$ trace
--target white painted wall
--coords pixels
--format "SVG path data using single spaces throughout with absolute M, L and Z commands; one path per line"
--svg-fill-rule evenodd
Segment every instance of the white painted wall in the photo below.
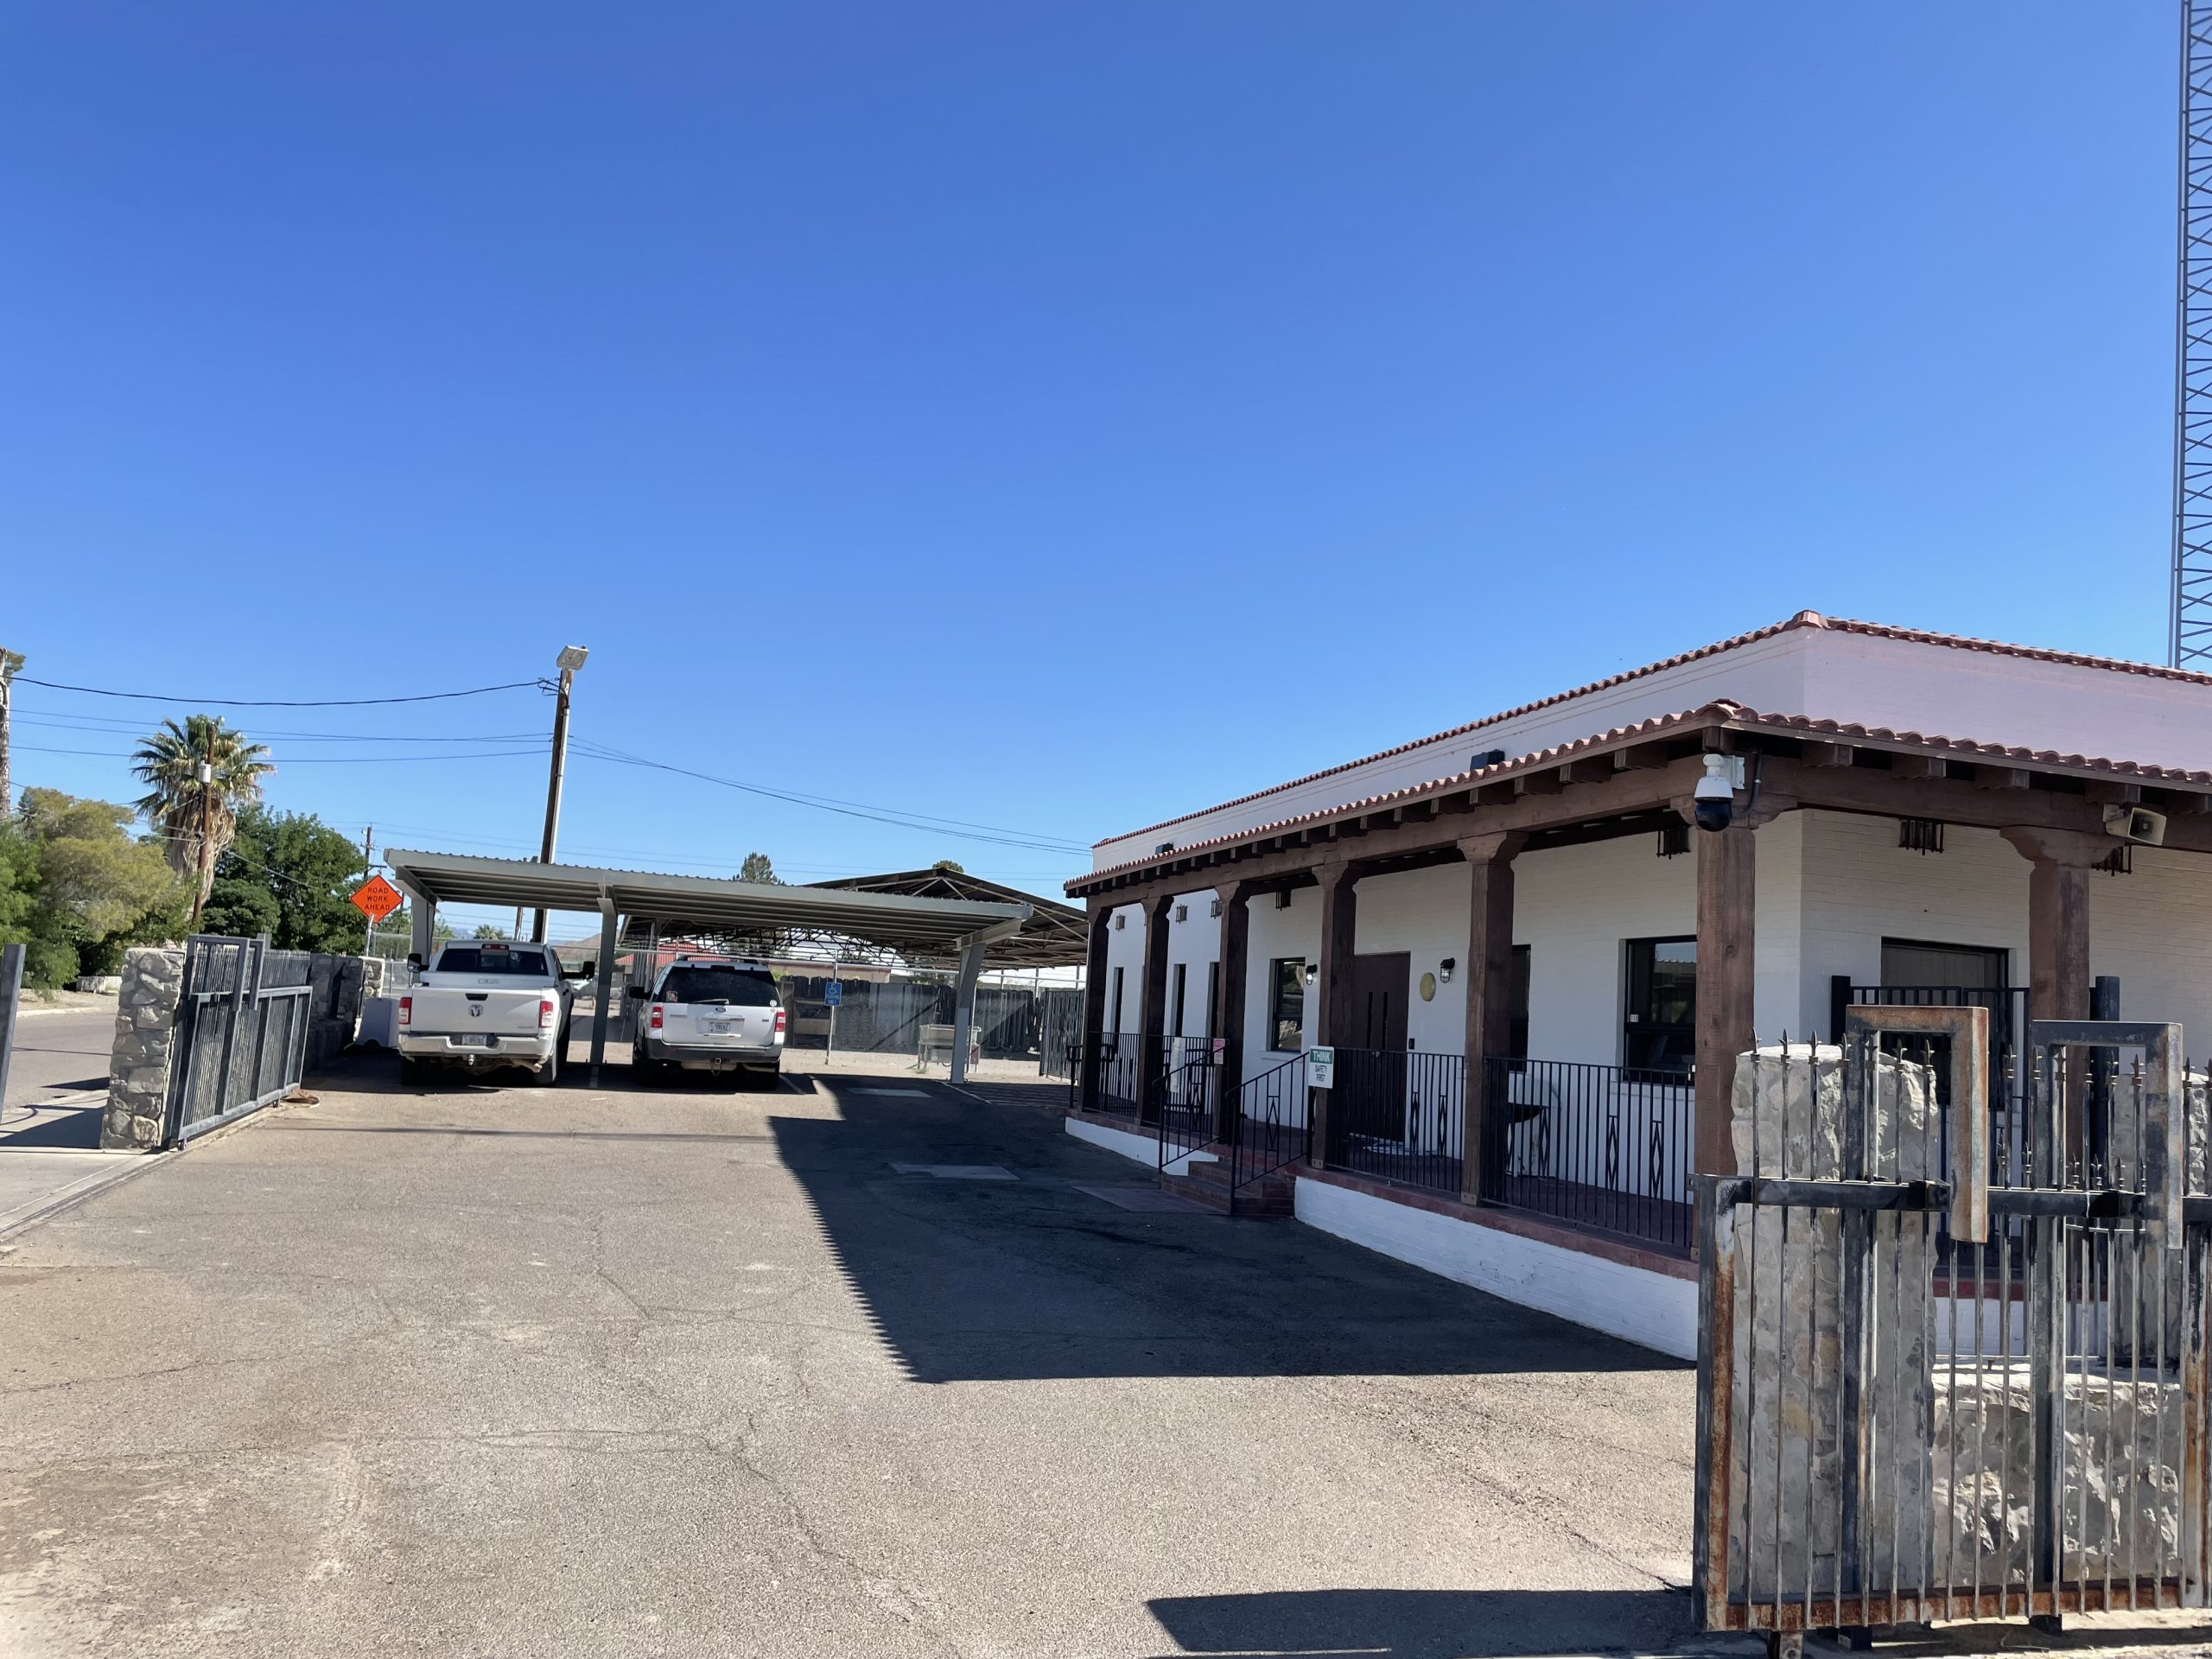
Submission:
M 1281 785 L 1241 804 L 1209 809 L 1169 824 L 1111 837 L 1094 849 L 1094 868 L 1106 868 L 1151 853 L 1164 841 L 1184 845 L 1463 772 L 1474 752 L 1497 747 L 1514 756 L 1599 734 L 1624 724 L 1728 700 L 1764 713 L 1804 715 L 1899 730 L 2197 769 L 2212 769 L 2212 685 L 2105 668 L 1804 626 L 1569 697 L 1522 715 L 1497 717 L 1300 781 Z
M 1685 1360 L 1696 1357 L 1697 1286 L 1693 1282 L 1320 1181 L 1300 1178 L 1295 1184 L 1296 1217 L 1308 1225 L 1522 1306 L 1534 1307 Z

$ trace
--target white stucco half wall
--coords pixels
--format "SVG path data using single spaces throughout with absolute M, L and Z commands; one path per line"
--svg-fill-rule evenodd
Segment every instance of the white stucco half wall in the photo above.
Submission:
M 1540 1310 L 1682 1360 L 1696 1358 L 1698 1293 L 1696 1283 L 1321 1181 L 1300 1178 L 1295 1185 L 1295 1217 L 1303 1224 L 1519 1305 Z

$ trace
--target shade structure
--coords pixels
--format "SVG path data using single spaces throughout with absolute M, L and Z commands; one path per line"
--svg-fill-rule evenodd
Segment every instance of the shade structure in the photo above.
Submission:
M 1084 965 L 1088 957 L 1088 918 L 1084 910 L 1007 887 L 962 871 L 934 867 L 924 869 L 839 879 L 816 884 L 820 888 L 1029 906 L 1032 913 L 1015 935 L 991 945 L 988 962 L 994 969 L 1022 969 Z
M 874 950 L 912 963 L 949 962 L 958 969 L 953 1082 L 963 1081 L 977 976 L 993 944 L 1016 937 L 1033 912 L 1031 904 L 793 886 L 395 849 L 385 856 L 392 878 L 414 899 L 416 950 L 427 953 L 435 908 L 451 903 L 594 912 L 602 918 L 591 1032 L 593 1077 L 597 1081 L 604 1058 L 615 950 L 625 921 L 667 933 L 710 937 L 731 950 L 761 953 L 821 950 L 827 958 Z
M 410 894 L 433 906 L 467 904 L 613 914 L 632 924 L 658 923 L 660 932 L 715 936 L 741 949 L 747 941 L 773 941 L 785 953 L 794 941 L 840 940 L 894 953 L 912 962 L 957 961 L 969 946 L 1013 939 L 1032 917 L 1033 906 L 1016 899 L 976 899 L 768 883 L 395 849 L 385 855 L 392 877 Z

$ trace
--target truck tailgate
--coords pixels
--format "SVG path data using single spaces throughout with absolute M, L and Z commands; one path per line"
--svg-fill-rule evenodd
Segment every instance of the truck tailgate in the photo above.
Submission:
M 558 1002 L 554 991 L 541 988 L 468 990 L 416 985 L 407 994 L 412 1000 L 407 1030 L 416 1035 L 455 1034 L 535 1035 L 541 1028 L 541 1002 L 552 1002 L 555 1007 L 554 1020 L 558 1020 Z

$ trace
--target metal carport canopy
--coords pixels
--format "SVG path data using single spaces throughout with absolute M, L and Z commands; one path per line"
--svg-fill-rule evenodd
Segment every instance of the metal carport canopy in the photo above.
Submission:
M 1033 912 L 1028 904 L 953 899 L 615 869 L 396 849 L 384 855 L 393 879 L 415 901 L 415 948 L 427 955 L 432 911 L 439 905 L 461 904 L 598 912 L 602 920 L 593 1040 L 594 1076 L 601 1062 L 618 918 L 652 918 L 734 932 L 781 928 L 836 933 L 918 955 L 960 958 L 953 1082 L 963 1081 L 976 976 L 989 944 L 1016 934 Z

